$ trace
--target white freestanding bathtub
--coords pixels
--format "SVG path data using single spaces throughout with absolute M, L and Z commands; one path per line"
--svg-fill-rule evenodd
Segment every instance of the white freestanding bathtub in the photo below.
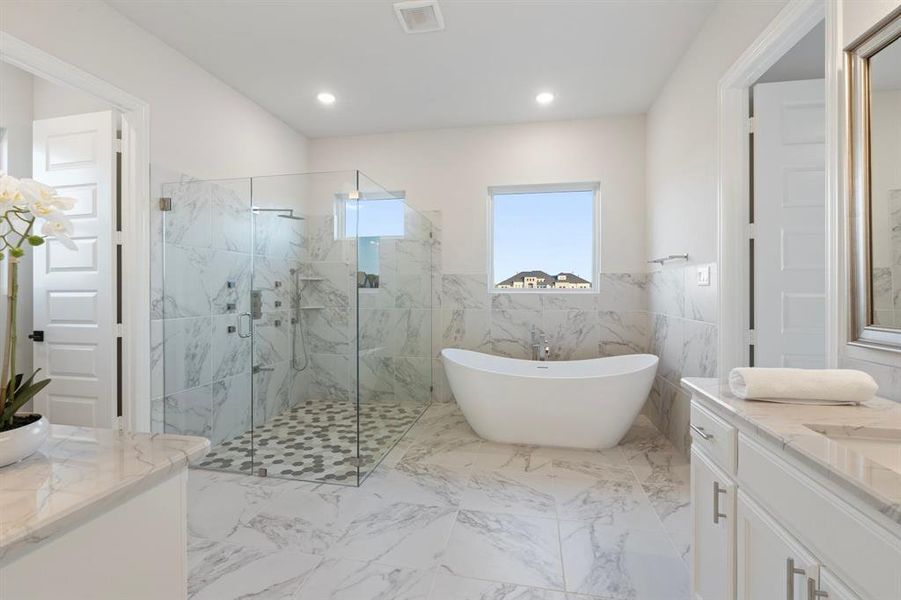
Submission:
M 459 349 L 444 349 L 441 354 L 447 377 L 456 400 L 470 425 L 483 438 L 496 442 L 596 449 L 612 448 L 621 440 L 639 413 L 650 391 L 659 358 L 645 353 L 576 361 L 533 361 L 507 358 Z

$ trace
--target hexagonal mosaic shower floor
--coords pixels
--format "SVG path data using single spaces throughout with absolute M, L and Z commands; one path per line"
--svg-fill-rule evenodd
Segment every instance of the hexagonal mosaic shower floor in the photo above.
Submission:
M 237 437 L 215 446 L 198 466 L 200 468 L 257 474 L 260 468 L 266 468 L 268 476 L 356 485 L 357 423 L 355 405 L 345 401 L 308 400 L 297 406 Z M 428 405 L 409 403 L 373 403 L 360 405 L 359 428 L 362 479 L 416 420 Z

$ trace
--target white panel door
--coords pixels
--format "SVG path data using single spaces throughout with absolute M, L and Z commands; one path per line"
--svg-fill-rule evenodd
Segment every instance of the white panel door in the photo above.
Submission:
M 52 383 L 35 399 L 35 408 L 53 423 L 111 428 L 116 414 L 116 305 L 114 228 L 115 224 L 115 116 L 111 111 L 34 121 L 34 141 L 33 170 L 35 179 L 56 188 L 60 194 L 77 199 L 76 207 L 69 212 L 74 226 L 73 240 L 78 251 L 70 251 L 52 238 L 34 250 L 34 328 L 44 332 L 44 342 L 34 342 L 34 366 L 41 369 L 40 377 L 51 377 Z
M 754 122 L 754 219 L 756 232 L 754 246 L 754 323 L 757 339 L 754 352 L 754 366 L 775 367 L 823 368 L 825 361 L 825 80 L 802 81 L 759 84 L 753 88 Z

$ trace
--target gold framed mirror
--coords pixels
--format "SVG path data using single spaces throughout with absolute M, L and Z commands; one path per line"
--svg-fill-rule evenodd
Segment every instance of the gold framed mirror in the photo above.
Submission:
M 901 9 L 897 9 L 846 51 L 849 133 L 849 180 L 850 208 L 849 230 L 851 279 L 850 292 L 849 344 L 901 352 Z

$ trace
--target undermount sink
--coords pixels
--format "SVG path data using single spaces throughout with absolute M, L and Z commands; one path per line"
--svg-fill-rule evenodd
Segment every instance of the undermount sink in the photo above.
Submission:
M 870 427 L 851 427 L 835 425 L 804 424 L 806 428 L 825 436 L 840 446 L 859 454 L 889 469 L 901 474 L 901 429 Z

